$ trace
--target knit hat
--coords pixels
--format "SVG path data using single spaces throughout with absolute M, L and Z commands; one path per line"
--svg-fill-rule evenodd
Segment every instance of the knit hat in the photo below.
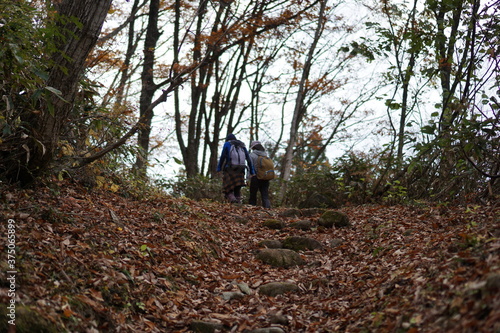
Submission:
M 260 141 L 252 141 L 250 145 L 250 149 L 264 150 L 264 148 L 261 143 Z
M 226 141 L 235 140 L 236 140 L 236 138 L 234 134 L 230 134 L 226 137 Z

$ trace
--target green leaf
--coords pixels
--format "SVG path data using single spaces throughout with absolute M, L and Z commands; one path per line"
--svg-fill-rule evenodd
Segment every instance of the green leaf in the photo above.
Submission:
M 62 96 L 62 92 L 54 87 L 46 86 L 45 89 L 52 93 L 56 96 L 61 100 L 65 102 L 67 102 Z
M 401 108 L 401 104 L 399 103 L 393 102 L 395 101 L 391 99 L 387 99 L 385 104 L 386 104 L 387 107 L 392 110 L 397 110 Z
M 48 73 L 40 69 L 37 68 L 33 70 L 34 74 L 38 76 L 40 78 L 44 80 L 48 80 Z
M 53 104 L 49 102 L 47 105 L 48 109 L 50 115 L 53 116 L 55 115 L 55 111 L 54 106 Z
M 421 128 L 421 132 L 424 134 L 434 134 L 435 128 L 435 126 L 431 125 L 426 125 L 428 126 L 424 126 Z
M 470 152 L 473 148 L 474 147 L 474 143 L 469 143 L 465 145 L 464 150 L 466 152 Z
M 62 94 L 63 93 L 59 90 L 55 88 L 48 86 L 46 86 L 45 89 L 55 94 L 56 95 L 61 96 Z

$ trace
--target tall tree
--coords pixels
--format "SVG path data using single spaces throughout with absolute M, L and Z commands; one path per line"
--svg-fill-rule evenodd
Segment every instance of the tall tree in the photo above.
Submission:
M 49 165 L 53 160 L 62 130 L 68 125 L 68 121 L 78 89 L 80 80 L 85 69 L 85 63 L 88 55 L 95 45 L 111 4 L 111 0 L 85 0 L 79 1 L 63 0 L 53 2 L 53 7 L 56 13 L 55 18 L 56 22 L 54 27 L 57 31 L 50 54 L 45 55 L 50 65 L 45 86 L 53 93 L 43 100 L 39 112 L 33 112 L 23 116 L 28 132 L 23 134 L 23 144 L 18 145 L 16 150 L 10 152 L 10 156 L 16 156 L 17 161 L 10 161 L 18 165 L 18 170 L 10 170 L 11 178 L 22 181 L 29 181 L 42 172 L 46 171 Z
M 244 113 L 235 114 L 241 84 L 244 77 L 246 62 L 241 59 L 248 59 L 249 55 L 247 51 L 252 49 L 252 39 L 293 22 L 302 14 L 309 11 L 317 0 L 303 2 L 291 2 L 294 6 L 284 7 L 282 1 L 278 0 L 268 1 L 240 2 L 220 1 L 216 7 L 212 8 L 213 3 L 205 1 L 200 2 L 196 12 L 196 27 L 194 31 L 192 52 L 188 54 L 193 70 L 190 80 L 190 102 L 188 115 L 184 118 L 179 106 L 175 106 L 176 133 L 187 176 L 191 177 L 199 174 L 199 152 L 203 137 L 212 131 L 214 134 L 211 140 L 205 137 L 206 142 L 211 148 L 211 155 L 215 155 L 222 128 L 222 118 L 226 116 L 225 123 L 229 132 L 233 131 Z M 223 63 L 242 61 L 239 69 L 235 69 L 230 77 L 235 79 L 226 96 L 221 95 L 221 90 L 217 88 L 213 81 L 217 81 L 217 73 L 222 67 L 231 68 Z M 216 110 L 206 110 L 209 99 L 212 107 L 218 107 L 211 118 L 208 113 Z M 235 56 L 223 58 L 234 49 Z M 216 155 L 210 158 L 212 165 Z M 210 8 L 215 11 L 210 16 Z M 212 98 L 209 98 L 209 93 L 213 93 Z M 216 123 L 206 123 L 211 120 Z
M 495 5 L 487 4 L 482 5 L 480 1 L 442 0 L 430 0 L 422 2 L 413 1 L 408 9 L 403 4 L 386 1 L 382 2 L 382 11 L 389 20 L 387 24 L 375 24 L 381 37 L 388 42 L 383 49 L 388 50 L 396 60 L 397 75 L 387 76 L 393 79 L 394 96 L 401 90 L 401 100 L 390 99 L 387 104 L 389 109 L 402 111 L 398 129 L 392 124 L 396 136 L 397 156 L 399 170 L 393 174 L 393 180 L 406 176 L 407 186 L 413 186 L 419 189 L 411 192 L 428 197 L 430 188 L 439 197 L 463 191 L 466 187 L 462 180 L 468 179 L 468 183 L 473 184 L 471 170 L 466 165 L 460 141 L 482 141 L 478 138 L 484 137 L 482 126 L 491 127 L 491 118 L 473 111 L 479 106 L 473 104 L 479 87 L 487 85 L 488 76 L 483 73 L 493 73 L 496 69 L 483 69 L 485 59 L 478 54 L 487 54 L 489 42 L 479 42 L 477 29 L 488 21 Z M 407 134 L 408 115 L 413 107 L 411 103 L 421 102 L 425 92 L 425 86 L 430 87 L 433 94 L 429 96 L 428 101 L 436 106 L 436 111 L 431 114 L 420 114 L 421 119 L 428 121 L 427 125 L 422 124 L 422 136 L 415 146 L 417 153 L 412 160 L 409 168 L 402 161 L 404 147 Z M 409 85 L 418 80 L 424 83 L 418 87 Z M 465 127 L 471 136 L 463 137 Z M 482 154 L 474 154 L 475 158 L 482 159 Z M 468 142 L 469 149 L 474 146 Z M 440 96 L 436 99 L 436 90 Z M 479 122 L 478 118 L 487 119 Z M 483 148 L 490 151 L 483 143 Z M 412 98 L 410 90 L 414 89 Z M 408 169 L 413 171 L 407 174 Z
M 290 125 L 290 133 L 282 165 L 282 174 L 281 176 L 284 181 L 280 192 L 281 200 L 284 198 L 286 190 L 286 183 L 290 178 L 294 148 L 297 140 L 298 130 L 303 117 L 306 111 L 306 106 L 304 102 L 307 86 L 317 44 L 323 32 L 325 24 L 325 18 L 326 0 L 320 0 L 317 18 L 317 23 L 314 36 L 302 68 L 303 68 L 300 79 L 296 96 L 292 121 Z
M 153 111 L 149 111 L 148 109 L 152 103 L 154 95 L 158 88 L 154 81 L 154 75 L 155 55 L 158 42 L 161 34 L 158 28 L 158 23 L 160 11 L 160 0 L 151 0 L 149 4 L 148 24 L 147 27 L 143 53 L 144 55 L 142 67 L 141 82 L 141 90 L 139 102 L 139 110 L 140 118 L 143 119 L 141 126 L 138 133 L 138 152 L 135 164 L 136 169 L 145 176 L 145 171 L 149 153 L 150 138 L 151 130 L 151 123 L 154 115 Z
M 390 96 L 385 100 L 388 118 L 393 136 L 391 147 L 396 153 L 395 159 L 396 163 L 392 160 L 388 162 L 394 169 L 402 166 L 406 144 L 413 139 L 408 134 L 408 127 L 412 122 L 411 115 L 415 110 L 419 101 L 418 96 L 422 93 L 422 89 L 429 82 L 418 79 L 423 77 L 419 71 L 423 68 L 419 61 L 430 53 L 429 47 L 433 43 L 428 31 L 432 29 L 427 17 L 418 10 L 421 6 L 418 0 L 399 6 L 389 1 L 380 2 L 380 11 L 381 17 L 375 16 L 380 19 L 369 23 L 368 26 L 374 29 L 379 37 L 373 53 L 383 55 L 389 63 L 387 71 L 383 78 L 391 88 Z M 393 119 L 393 112 L 399 112 L 399 119 Z
M 394 37 L 391 44 L 394 51 L 398 82 L 402 91 L 400 104 L 389 101 L 388 106 L 390 108 L 396 104 L 400 110 L 399 125 L 395 130 L 397 141 L 397 155 L 396 160 L 400 166 L 403 160 L 404 147 L 406 142 L 406 134 L 407 122 L 410 111 L 413 109 L 411 95 L 411 82 L 413 78 L 417 59 L 422 51 L 422 45 L 418 42 L 422 40 L 421 31 L 416 19 L 416 15 L 418 0 L 414 0 L 412 6 L 409 10 L 408 17 L 402 27 L 404 27 L 402 31 L 396 31 L 397 27 L 392 20 L 391 16 L 391 12 L 395 7 L 389 8 L 384 2 L 384 14 L 386 15 L 390 25 L 391 33 Z M 405 50 L 405 38 L 399 38 L 395 36 L 406 36 L 409 41 L 408 45 Z
M 123 104 L 126 99 L 126 92 L 127 82 L 129 82 L 133 72 L 133 64 L 132 62 L 133 56 L 136 52 L 140 35 L 136 32 L 137 15 L 141 7 L 146 4 L 146 0 L 134 0 L 130 16 L 124 23 L 128 23 L 127 44 L 123 64 L 120 69 L 119 75 L 118 86 L 116 89 L 116 99 L 115 106 L 118 107 Z M 139 2 L 143 1 L 142 4 Z

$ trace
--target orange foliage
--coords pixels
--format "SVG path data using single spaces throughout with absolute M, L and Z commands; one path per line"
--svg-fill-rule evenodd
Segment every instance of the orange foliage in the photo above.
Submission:
M 118 69 L 122 69 L 123 65 L 123 61 L 119 52 L 114 51 L 102 49 L 96 49 L 92 52 L 91 52 L 87 58 L 87 67 L 91 68 L 97 66 L 103 68 L 109 69 L 110 67 Z

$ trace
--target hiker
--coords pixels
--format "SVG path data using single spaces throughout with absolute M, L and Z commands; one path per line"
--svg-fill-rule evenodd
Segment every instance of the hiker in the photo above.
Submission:
M 257 195 L 260 190 L 262 205 L 265 208 L 270 208 L 271 205 L 269 197 L 269 190 L 270 180 L 275 178 L 274 170 L 274 166 L 271 159 L 269 158 L 265 149 L 259 141 L 253 141 L 250 146 L 251 151 L 250 156 L 255 169 L 255 176 L 252 176 L 250 183 L 250 193 L 249 204 L 255 206 L 257 203 Z
M 255 171 L 248 151 L 243 142 L 237 140 L 234 134 L 229 134 L 223 147 L 217 168 L 217 172 L 223 171 L 223 192 L 227 200 L 232 203 L 241 203 L 241 187 L 246 186 L 245 177 L 246 164 L 248 164 L 249 171 L 251 176 L 255 174 Z

